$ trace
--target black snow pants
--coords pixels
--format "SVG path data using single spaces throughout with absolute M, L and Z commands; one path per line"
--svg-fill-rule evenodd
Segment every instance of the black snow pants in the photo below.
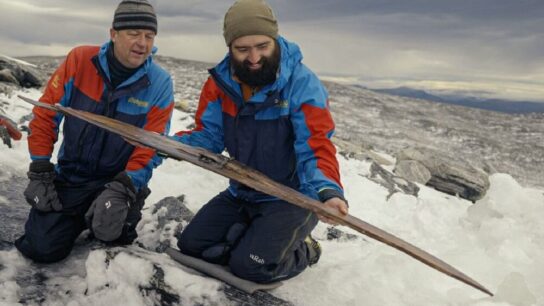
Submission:
M 178 241 L 178 247 L 182 253 L 218 263 L 228 264 L 232 273 L 242 278 L 261 283 L 268 283 L 292 278 L 302 272 L 308 265 L 309 250 L 304 241 L 319 221 L 314 213 L 281 200 L 252 203 L 235 198 L 228 190 L 219 194 L 202 207 L 181 234 Z M 218 254 L 213 250 L 223 250 L 223 254 Z M 209 257 L 214 257 L 212 261 Z
M 105 189 L 104 185 L 111 180 L 99 180 L 84 184 L 73 184 L 57 179 L 54 184 L 60 201 L 63 207 L 62 211 L 44 212 L 31 208 L 25 227 L 25 233 L 15 241 L 16 248 L 26 257 L 36 262 L 49 263 L 60 261 L 69 255 L 77 238 L 87 227 L 84 216 L 95 198 Z M 120 244 L 130 244 L 137 236 L 136 225 L 141 218 L 141 210 L 144 199 L 140 199 L 141 203 L 134 205 L 140 209 L 130 212 L 125 222 L 134 226 L 124 229 L 121 237 L 111 243 Z

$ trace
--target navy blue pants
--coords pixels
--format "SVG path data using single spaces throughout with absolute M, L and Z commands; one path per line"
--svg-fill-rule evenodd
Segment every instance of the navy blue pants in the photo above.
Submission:
M 31 208 L 25 227 L 25 233 L 15 241 L 15 245 L 20 252 L 26 257 L 31 259 L 36 262 L 47 263 L 57 262 L 67 257 L 73 248 L 74 243 L 77 238 L 87 227 L 84 217 L 85 214 L 96 197 L 104 190 L 104 186 L 108 181 L 101 180 L 86 184 L 73 185 L 69 183 L 63 182 L 56 180 L 55 185 L 58 196 L 63 208 L 61 212 L 44 212 Z M 136 220 L 131 220 L 134 225 L 131 229 L 124 230 L 122 236 L 116 241 L 120 244 L 130 243 L 137 237 L 135 226 L 141 218 L 141 214 L 138 209 L 137 213 L 129 213 L 129 217 L 138 219 Z M 142 201 L 140 208 L 144 205 Z
M 245 279 L 261 283 L 268 283 L 288 279 L 301 273 L 308 265 L 308 249 L 304 241 L 318 222 L 317 216 L 312 212 L 280 200 L 267 202 L 252 203 L 236 199 L 228 191 L 224 191 L 215 197 L 202 207 L 181 234 L 178 241 L 178 247 L 182 253 L 192 256 L 207 259 L 201 254 L 211 247 L 225 242 L 227 232 L 236 224 L 244 224 L 248 226 L 238 240 L 229 250 L 227 262 L 233 274 Z

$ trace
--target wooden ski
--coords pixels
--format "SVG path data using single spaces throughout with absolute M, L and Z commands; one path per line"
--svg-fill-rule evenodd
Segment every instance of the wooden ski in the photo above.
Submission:
M 103 116 L 62 106 L 58 104 L 53 105 L 40 102 L 18 95 L 22 99 L 31 104 L 68 115 L 73 116 L 121 136 L 128 142 L 134 145 L 148 147 L 177 160 L 184 160 L 203 168 L 239 182 L 254 189 L 276 197 L 334 220 L 340 224 L 347 226 L 363 234 L 399 250 L 435 269 L 483 292 L 493 297 L 493 293 L 465 274 L 438 258 L 403 240 L 380 229 L 351 215 L 343 216 L 334 209 L 325 206 L 320 202 L 308 197 L 297 191 L 274 181 L 263 174 L 241 163 L 222 155 L 212 153 L 204 149 L 186 145 L 165 136 L 149 131 Z

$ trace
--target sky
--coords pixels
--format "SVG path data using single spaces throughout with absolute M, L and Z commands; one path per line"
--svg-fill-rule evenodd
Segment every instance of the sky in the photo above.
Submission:
M 540 0 L 455 0 L 268 0 L 277 15 L 281 35 L 301 45 L 305 64 L 321 76 L 343 81 L 356 82 L 372 88 L 387 88 L 405 86 L 442 93 L 461 92 L 478 96 L 522 100 L 544 101 L 544 2 Z M 108 32 L 116 5 L 116 1 L 106 0 L 83 1 L 79 0 L 0 0 L 2 11 L 0 41 L 0 53 L 11 56 L 42 55 L 64 55 L 77 44 L 100 44 L 108 40 Z M 222 35 L 222 22 L 224 14 L 232 2 L 223 0 L 153 0 L 159 19 L 159 31 L 156 41 L 159 54 L 214 63 L 221 60 L 227 50 Z

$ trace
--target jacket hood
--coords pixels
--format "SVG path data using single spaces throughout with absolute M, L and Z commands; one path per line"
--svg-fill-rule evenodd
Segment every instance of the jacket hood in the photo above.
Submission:
M 279 36 L 276 40 L 281 52 L 280 59 L 280 63 L 276 80 L 274 83 L 267 85 L 261 89 L 260 94 L 257 95 L 251 100 L 256 102 L 264 99 L 265 95 L 264 93 L 271 91 L 279 91 L 284 88 L 297 66 L 302 61 L 303 57 L 299 47 L 297 44 L 290 42 L 281 36 Z M 218 65 L 213 68 L 220 78 L 229 86 L 240 94 L 241 94 L 238 84 L 233 78 L 233 74 L 231 68 L 231 59 L 228 53 L 223 60 Z M 261 93 L 263 97 L 259 97 Z

